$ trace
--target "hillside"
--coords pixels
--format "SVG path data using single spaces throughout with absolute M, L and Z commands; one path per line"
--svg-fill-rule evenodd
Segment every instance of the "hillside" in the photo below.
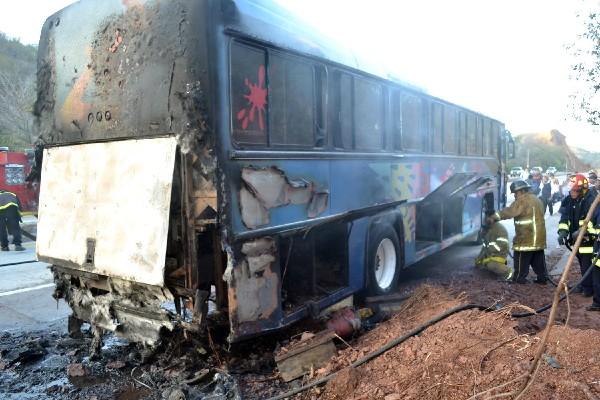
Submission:
M 526 167 L 527 163 L 527 154 L 529 150 L 529 167 L 539 166 L 544 169 L 553 166 L 560 170 L 564 170 L 566 165 L 568 170 L 573 171 L 588 171 L 591 167 L 590 163 L 581 159 L 575 151 L 569 147 L 563 134 L 557 130 L 553 130 L 548 132 L 544 132 L 524 134 L 520 135 L 515 138 L 516 146 L 516 158 L 513 160 L 509 160 L 509 167 L 516 166 Z
M 592 152 L 584 149 L 578 148 L 573 148 L 574 153 L 576 154 L 579 159 L 588 164 L 595 169 L 600 169 L 600 153 L 596 152 Z
M 15 39 L 10 39 L 4 34 L 0 32 L 0 146 L 7 146 L 17 149 L 22 149 L 30 146 L 34 138 L 32 109 L 35 98 L 35 81 L 37 48 L 31 45 L 25 46 Z

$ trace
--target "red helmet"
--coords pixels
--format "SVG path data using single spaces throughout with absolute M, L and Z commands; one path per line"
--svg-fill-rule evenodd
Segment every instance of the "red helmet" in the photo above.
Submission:
M 570 180 L 569 185 L 569 190 L 570 190 L 578 191 L 587 190 L 589 186 L 589 182 L 587 178 L 582 174 L 577 174 L 569 178 L 571 179 Z

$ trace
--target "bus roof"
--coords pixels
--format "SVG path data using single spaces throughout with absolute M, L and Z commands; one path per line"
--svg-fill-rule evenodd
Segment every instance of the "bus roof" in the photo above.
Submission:
M 478 112 L 437 97 L 428 94 L 425 89 L 400 79 L 396 76 L 394 71 L 386 69 L 379 65 L 370 61 L 359 53 L 351 51 L 348 47 L 336 40 L 320 32 L 289 10 L 270 0 L 223 0 L 225 5 L 223 6 L 226 31 L 235 34 L 239 34 L 252 39 L 268 43 L 277 47 L 308 55 L 350 68 L 379 78 L 401 86 L 411 91 L 420 93 L 443 103 L 450 104 L 483 115 Z

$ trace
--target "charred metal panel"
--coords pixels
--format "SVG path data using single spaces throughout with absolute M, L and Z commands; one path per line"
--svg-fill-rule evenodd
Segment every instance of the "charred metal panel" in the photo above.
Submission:
M 262 168 L 244 167 L 241 173 L 243 185 L 240 191 L 240 204 L 242 219 L 246 227 L 253 228 L 269 224 L 270 220 L 268 209 L 289 205 L 307 205 L 307 218 L 313 218 L 327 210 L 329 193 L 323 189 L 317 189 L 317 185 L 313 182 L 302 178 L 291 179 L 285 175 L 284 171 L 276 167 Z
M 235 267 L 231 269 L 229 279 L 229 308 L 232 336 L 233 338 L 259 332 L 264 329 L 275 326 L 279 323 L 280 313 L 280 275 L 277 260 L 275 241 L 270 238 L 262 238 L 243 243 L 241 247 L 241 253 Z
M 165 2 L 154 0 L 125 1 L 115 0 L 92 1 L 82 0 L 58 12 L 46 20 L 42 30 L 38 60 L 38 96 L 35 108 L 43 144 L 59 144 L 129 137 L 161 135 L 167 132 L 178 134 L 184 153 L 191 147 L 183 142 L 192 142 L 195 134 L 207 129 L 197 99 L 201 87 L 207 87 L 206 66 L 206 31 L 204 14 L 207 3 L 188 0 L 176 0 Z
M 175 137 L 86 144 L 45 149 L 40 192 L 40 199 L 37 244 L 37 254 L 39 259 L 100 274 L 153 285 L 162 285 L 169 220 L 169 212 L 176 143 Z
M 148 345 L 153 345 L 159 341 L 162 329 L 172 330 L 174 326 L 172 322 L 172 315 L 160 307 L 164 302 L 172 301 L 173 297 L 169 291 L 158 287 L 134 283 L 116 278 L 104 277 L 83 272 L 54 266 L 54 271 L 56 287 L 54 295 L 57 299 L 62 297 L 68 303 L 77 318 L 130 340 Z

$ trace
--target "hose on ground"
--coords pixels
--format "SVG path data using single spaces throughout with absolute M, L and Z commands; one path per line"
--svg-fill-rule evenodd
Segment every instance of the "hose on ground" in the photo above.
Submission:
M 520 318 L 532 316 L 538 314 L 547 310 L 551 308 L 552 304 L 553 303 L 549 303 L 539 308 L 532 312 L 516 313 L 511 314 L 511 317 L 516 318 Z M 596 268 L 595 263 L 596 257 L 593 257 L 593 262 L 587 270 L 583 275 L 581 279 L 574 285 L 571 287 L 576 287 L 581 285 L 586 278 L 592 273 L 593 268 Z M 560 297 L 559 302 L 561 302 L 566 298 L 567 294 L 563 293 Z M 569 292 L 572 288 L 568 288 Z
M 420 333 L 429 327 L 456 313 L 471 309 L 488 310 L 487 307 L 475 304 L 466 304 L 454 307 L 442 313 L 420 325 L 404 335 L 389 342 L 375 351 L 370 353 L 351 364 L 350 367 L 355 368 L 386 352 L 392 348 L 400 344 L 410 338 Z M 326 383 L 338 375 L 342 371 L 337 371 L 311 383 L 285 393 L 270 398 L 267 400 L 281 400 L 297 394 L 319 385 Z
M 17 265 L 33 263 L 38 262 L 38 261 L 34 259 L 35 260 L 30 260 L 17 262 L 13 262 L 4 264 L 0 264 L 0 267 L 5 267 Z
M 355 368 L 377 357 L 410 338 L 419 334 L 429 327 L 456 313 L 471 309 L 477 309 L 483 311 L 492 311 L 496 309 L 477 304 L 464 304 L 450 309 L 425 322 L 407 333 L 389 342 L 383 346 L 356 361 L 349 366 Z M 267 400 L 282 400 L 312 388 L 326 383 L 338 375 L 342 371 L 340 370 L 319 379 L 313 382 L 279 395 L 270 398 Z M 553 305 L 550 303 L 537 309 L 533 312 L 517 313 L 511 313 L 511 317 L 516 318 L 520 318 L 532 316 L 548 310 Z M 592 272 L 597 257 L 594 257 L 594 262 L 581 278 L 573 287 L 579 286 Z M 561 296 L 559 301 L 563 301 L 566 297 L 566 293 Z

